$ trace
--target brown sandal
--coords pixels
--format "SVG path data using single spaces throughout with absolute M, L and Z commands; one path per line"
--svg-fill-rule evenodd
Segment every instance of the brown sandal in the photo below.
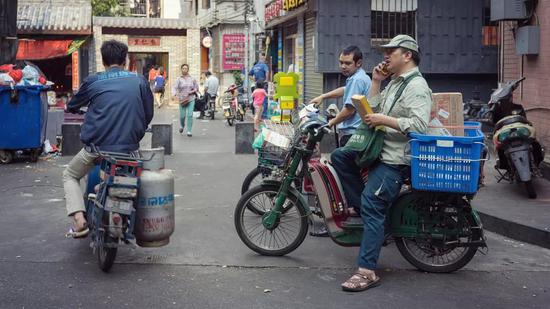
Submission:
M 349 292 L 357 292 L 364 291 L 371 288 L 378 286 L 380 282 L 380 277 L 375 275 L 374 279 L 368 276 L 363 274 L 358 271 L 351 277 L 347 281 L 342 284 L 342 290 Z M 351 287 L 345 286 L 351 284 Z

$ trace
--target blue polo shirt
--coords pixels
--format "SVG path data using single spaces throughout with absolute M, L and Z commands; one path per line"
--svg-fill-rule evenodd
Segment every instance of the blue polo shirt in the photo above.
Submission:
M 364 95 L 366 98 L 371 85 L 371 79 L 362 68 L 359 68 L 353 75 L 347 78 L 344 92 L 343 101 L 344 106 L 348 105 L 352 107 L 353 105 L 351 98 L 354 95 Z M 358 113 L 356 112 L 347 119 L 341 123 L 336 126 L 340 135 L 348 135 L 353 134 L 358 127 L 362 121 Z
M 256 82 L 261 81 L 265 81 L 268 73 L 269 71 L 268 65 L 262 62 L 258 62 L 256 65 L 255 64 L 249 73 L 249 74 L 254 76 Z

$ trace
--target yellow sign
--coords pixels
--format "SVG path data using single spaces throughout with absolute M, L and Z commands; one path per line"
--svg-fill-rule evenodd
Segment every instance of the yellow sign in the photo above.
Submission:
M 307 2 L 307 0 L 283 0 L 283 10 L 288 11 L 290 11 L 306 4 Z

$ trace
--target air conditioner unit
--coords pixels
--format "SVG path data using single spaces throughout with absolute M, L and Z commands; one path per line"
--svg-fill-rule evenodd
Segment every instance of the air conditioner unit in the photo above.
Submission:
M 491 21 L 510 20 L 520 20 L 528 18 L 527 4 L 533 0 L 491 0 Z

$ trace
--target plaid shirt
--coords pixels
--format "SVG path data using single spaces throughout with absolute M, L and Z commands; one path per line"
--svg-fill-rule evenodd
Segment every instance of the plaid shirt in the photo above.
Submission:
M 195 98 L 194 94 L 191 93 L 198 90 L 198 85 L 197 81 L 193 78 L 188 75 L 186 77 L 182 76 L 178 77 L 174 84 L 172 88 L 172 94 L 178 97 L 179 102 L 183 102 L 186 99 L 194 100 Z

